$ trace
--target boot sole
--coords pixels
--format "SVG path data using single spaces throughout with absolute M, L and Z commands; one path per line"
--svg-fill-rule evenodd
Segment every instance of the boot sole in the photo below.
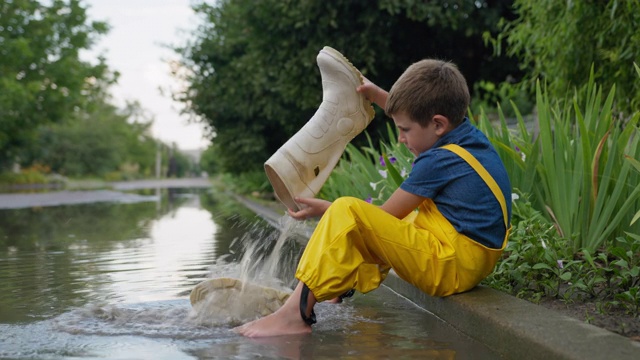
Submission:
M 360 85 L 364 84 L 364 79 L 360 71 L 342 54 L 338 51 L 326 45 L 322 50 L 329 55 L 345 66 L 355 77 Z M 361 99 L 362 107 L 368 115 L 370 121 L 375 115 L 375 111 L 370 101 L 367 100 L 364 96 L 360 95 Z

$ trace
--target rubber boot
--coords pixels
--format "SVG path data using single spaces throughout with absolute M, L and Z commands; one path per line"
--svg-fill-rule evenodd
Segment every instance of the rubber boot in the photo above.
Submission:
M 279 289 L 263 286 L 259 284 L 248 282 L 244 282 L 238 279 L 230 278 L 214 278 L 202 282 L 195 286 L 190 294 L 190 301 L 196 312 L 203 314 L 209 314 L 220 313 L 225 310 L 234 316 L 246 318 L 266 316 L 274 312 L 284 304 L 291 294 L 290 290 Z
M 275 153 L 265 163 L 265 171 L 278 199 L 288 208 L 297 211 L 301 209 L 294 200 L 295 197 L 314 197 L 318 193 L 342 155 L 348 143 L 368 126 L 375 114 L 370 102 L 362 95 L 356 92 L 356 88 L 363 83 L 362 74 L 340 53 L 331 47 L 324 47 L 317 56 L 317 63 L 321 73 L 323 93 L 323 100 L 313 117 Z

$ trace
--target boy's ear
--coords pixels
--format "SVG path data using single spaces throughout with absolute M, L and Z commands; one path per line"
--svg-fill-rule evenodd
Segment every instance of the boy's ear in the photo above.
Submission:
M 432 122 L 434 123 L 435 127 L 435 132 L 437 136 L 442 136 L 447 133 L 450 129 L 451 124 L 450 123 L 448 118 L 444 116 L 440 115 L 434 115 L 433 119 L 432 117 Z

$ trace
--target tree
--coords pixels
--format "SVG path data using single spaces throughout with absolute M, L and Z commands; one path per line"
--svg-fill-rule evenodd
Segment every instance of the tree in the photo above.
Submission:
M 312 116 L 322 99 L 320 74 L 315 62 L 316 55 L 323 46 L 328 45 L 343 53 L 367 76 L 383 87 L 389 88 L 407 66 L 425 57 L 442 58 L 456 62 L 471 83 L 479 79 L 502 81 L 509 74 L 518 73 L 516 60 L 493 57 L 491 49 L 484 47 L 482 36 L 483 31 L 497 32 L 497 20 L 502 17 L 510 18 L 510 0 L 461 2 L 457 5 L 445 0 L 423 2 L 392 0 L 287 1 L 277 0 L 220 0 L 211 5 L 202 2 L 193 7 L 203 22 L 193 34 L 194 39 L 174 49 L 181 54 L 184 70 L 180 72 L 188 85 L 184 91 L 174 93 L 174 98 L 187 104 L 186 110 L 206 122 L 214 132 L 222 171 L 237 173 L 259 169 L 267 158 L 272 154 Z M 375 139 L 378 129 L 384 132 L 384 121 L 375 121 L 369 128 Z
M 66 119 L 78 109 L 94 91 L 112 80 L 103 61 L 95 65 L 81 61 L 78 55 L 80 50 L 89 48 L 99 35 L 106 33 L 108 26 L 102 22 L 87 22 L 87 15 L 79 0 L 55 0 L 44 2 L 36 0 L 9 0 L 0 2 L 0 76 L 0 170 L 5 169 L 12 164 L 25 148 L 34 143 L 37 128 L 41 125 L 58 123 Z
M 202 152 L 200 159 L 200 166 L 201 170 L 211 175 L 218 174 L 220 166 L 218 160 L 218 150 L 215 145 L 210 145 L 207 149 Z
M 151 176 L 153 172 L 158 144 L 150 135 L 152 120 L 145 116 L 138 103 L 130 103 L 122 111 L 105 101 L 92 103 L 92 112 L 80 112 L 64 123 L 39 126 L 37 133 L 36 144 L 23 160 L 23 165 L 38 163 L 48 166 L 53 172 L 68 176 L 80 177 L 93 176 L 104 176 L 110 173 L 120 172 L 121 176 L 136 177 Z
M 638 62 L 640 58 L 640 33 L 637 28 L 640 23 L 640 0 L 572 1 L 542 0 L 537 1 L 523 0 L 515 0 L 514 5 L 518 17 L 513 21 L 503 22 L 501 37 L 506 38 L 508 46 L 506 53 L 521 58 L 521 66 L 528 74 L 528 85 L 532 87 L 537 79 L 543 78 L 547 82 L 549 94 L 553 97 L 563 97 L 575 88 L 580 88 L 588 83 L 591 66 L 595 71 L 595 80 L 605 88 L 611 88 L 615 83 L 618 95 L 617 110 L 628 113 L 637 109 L 640 104 L 640 87 L 634 67 L 634 61 Z

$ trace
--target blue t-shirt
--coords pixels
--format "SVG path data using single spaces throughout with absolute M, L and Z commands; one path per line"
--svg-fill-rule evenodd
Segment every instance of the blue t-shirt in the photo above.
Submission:
M 422 153 L 415 160 L 413 169 L 408 177 L 400 186 L 403 190 L 419 196 L 432 199 L 441 213 L 446 217 L 458 232 L 490 248 L 501 248 L 505 234 L 504 218 L 499 202 L 485 182 L 465 160 L 451 151 L 439 147 L 449 144 L 457 144 L 472 154 L 490 174 L 499 186 L 505 198 L 509 219 L 511 215 L 511 187 L 506 170 L 496 151 L 485 135 L 465 118 L 462 123 L 437 141 L 433 147 Z

